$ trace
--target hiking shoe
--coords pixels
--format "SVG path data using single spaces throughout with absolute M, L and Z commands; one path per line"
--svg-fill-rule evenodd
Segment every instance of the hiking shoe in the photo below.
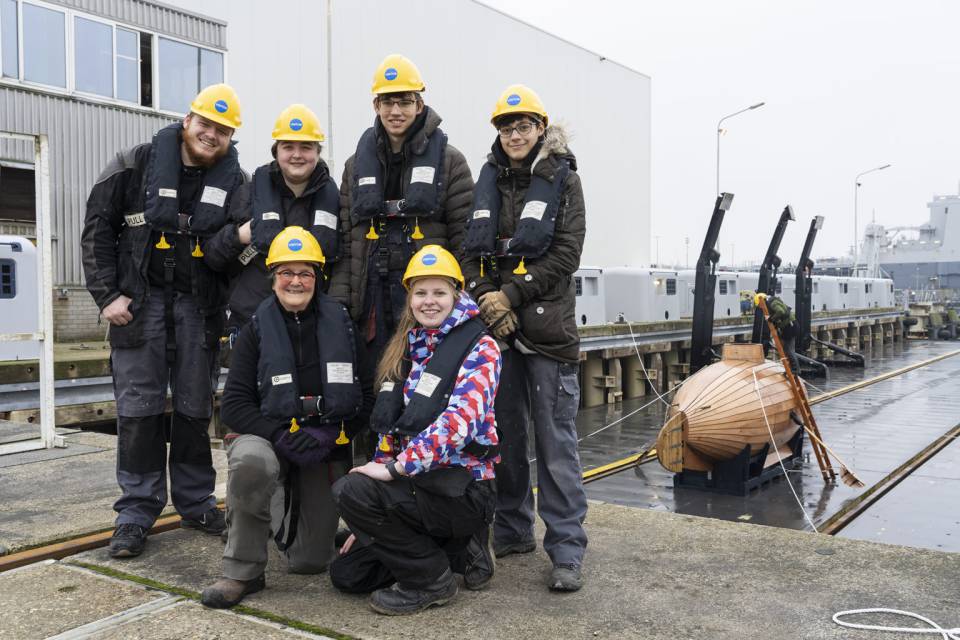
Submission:
M 188 529 L 197 529 L 211 535 L 221 535 L 226 528 L 226 525 L 224 513 L 218 508 L 214 507 L 202 515 L 200 519 L 193 519 L 182 517 L 181 522 L 181 527 Z
M 390 587 L 378 589 L 371 595 L 370 605 L 373 610 L 384 615 L 407 615 L 416 613 L 432 606 L 442 606 L 455 597 L 458 592 L 458 585 L 449 567 L 433 584 L 422 589 L 409 589 L 401 587 L 397 582 Z
M 114 558 L 133 557 L 140 555 L 144 549 L 147 535 L 147 529 L 137 524 L 131 523 L 124 523 L 117 526 L 110 540 L 109 547 L 109 555 Z
M 549 579 L 548 586 L 551 591 L 570 592 L 578 591 L 583 585 L 583 578 L 581 569 L 579 566 L 571 564 L 562 564 L 554 566 Z
M 532 552 L 536 549 L 536 542 L 533 540 L 522 540 L 520 541 L 505 543 L 494 542 L 493 548 L 496 558 L 501 558 L 513 554 L 524 554 Z
M 217 582 L 203 590 L 201 597 L 201 604 L 211 608 L 229 608 L 241 602 L 245 596 L 265 589 L 265 579 L 263 573 L 259 577 L 246 581 L 236 580 L 224 577 L 220 578 Z
M 485 526 L 472 536 L 466 548 L 466 564 L 463 574 L 465 587 L 470 590 L 480 590 L 485 588 L 493 577 L 495 570 L 495 559 L 492 547 L 491 526 Z

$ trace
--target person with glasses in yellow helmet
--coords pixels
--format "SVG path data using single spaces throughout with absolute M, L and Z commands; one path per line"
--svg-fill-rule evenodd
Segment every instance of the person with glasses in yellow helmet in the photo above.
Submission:
M 343 259 L 350 262 L 331 278 L 330 294 L 339 299 L 349 299 L 348 306 L 364 337 L 371 346 L 371 356 L 378 356 L 392 335 L 403 312 L 406 296 L 401 281 L 404 269 L 413 253 L 427 244 L 437 244 L 454 251 L 459 250 L 472 198 L 473 182 L 469 167 L 462 153 L 447 142 L 447 135 L 440 129 L 441 117 L 424 102 L 422 95 L 426 88 L 419 70 L 408 58 L 393 53 L 383 60 L 374 74 L 372 86 L 375 121 L 359 140 L 355 154 L 346 161 L 341 184 L 341 222 L 344 234 Z
M 168 463 L 173 504 L 182 517 L 183 526 L 219 535 L 226 525 L 213 496 L 215 482 L 208 433 L 219 370 L 219 340 L 223 330 L 228 281 L 226 275 L 204 260 L 204 249 L 227 222 L 226 210 L 235 191 L 246 181 L 232 137 L 241 124 L 240 103 L 233 88 L 219 83 L 199 91 L 184 119 L 159 130 L 150 142 L 116 154 L 90 191 L 81 241 L 82 260 L 87 287 L 110 327 L 111 363 L 117 409 L 118 451 L 117 477 L 123 495 L 113 505 L 118 514 L 109 552 L 114 557 L 138 556 L 145 546 L 146 534 L 166 504 Z M 168 426 L 164 416 L 168 386 L 173 396 L 173 414 Z M 171 442 L 168 461 L 166 440 Z
M 478 299 L 482 316 L 498 339 L 511 348 L 504 351 L 503 383 L 497 401 L 500 431 L 503 437 L 503 459 L 498 468 L 498 507 L 494 530 L 494 549 L 497 557 L 534 551 L 534 504 L 527 451 L 528 425 L 531 416 L 534 425 L 538 490 L 535 503 L 546 528 L 543 545 L 554 566 L 546 583 L 552 591 L 575 591 L 583 585 L 582 564 L 588 539 L 582 525 L 588 508 L 582 484 L 575 419 L 579 402 L 579 340 L 575 315 L 575 284 L 572 276 L 579 265 L 585 234 L 585 205 L 576 160 L 568 147 L 565 129 L 548 121 L 548 114 L 537 93 L 523 85 L 511 85 L 500 95 L 490 120 L 498 134 L 477 181 L 473 212 L 466 231 L 463 267 L 468 291 Z
M 459 592 L 454 572 L 463 572 L 465 585 L 472 589 L 484 588 L 492 575 L 493 564 L 480 566 L 474 560 L 467 546 L 476 532 L 489 527 L 495 508 L 494 465 L 498 459 L 499 444 L 493 403 L 498 389 L 501 357 L 496 341 L 488 335 L 475 302 L 464 290 L 461 268 L 452 254 L 438 245 L 426 245 L 411 258 L 401 281 L 409 294 L 398 324 L 377 369 L 379 390 L 370 423 L 380 442 L 374 460 L 356 468 L 334 485 L 333 492 L 342 517 L 352 532 L 329 570 L 334 586 L 350 593 L 371 592 L 370 606 L 381 614 L 402 615 L 445 604 Z
M 348 444 L 357 431 L 366 426 L 373 403 L 372 379 L 361 376 L 364 347 L 344 306 L 324 294 L 318 285 L 326 258 L 313 232 L 294 225 L 275 235 L 264 262 L 270 270 L 271 295 L 262 301 L 237 339 L 221 404 L 221 419 L 237 436 L 229 437 L 227 492 L 229 534 L 223 558 L 223 577 L 202 592 L 201 603 L 214 608 L 232 607 L 247 595 L 263 589 L 271 531 L 293 574 L 322 573 L 334 556 L 334 539 L 339 518 L 331 493 L 331 484 L 346 473 L 350 465 Z M 271 509 L 271 504 L 283 504 L 285 509 Z
M 225 226 L 206 250 L 206 260 L 220 269 L 236 273 L 231 292 L 227 333 L 234 338 L 262 301 L 271 295 L 265 258 L 273 240 L 282 229 L 291 226 L 298 226 L 309 230 L 319 244 L 326 260 L 318 286 L 323 291 L 327 290 L 330 270 L 339 257 L 338 217 L 339 213 L 339 190 L 320 154 L 325 137 L 318 116 L 304 104 L 291 104 L 280 113 L 273 128 L 271 153 L 274 160 L 257 168 L 254 172 L 252 181 L 240 187 L 228 210 L 229 224 Z

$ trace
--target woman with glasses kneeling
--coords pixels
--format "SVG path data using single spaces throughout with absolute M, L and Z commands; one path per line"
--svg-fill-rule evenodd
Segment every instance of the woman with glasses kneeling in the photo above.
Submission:
M 402 318 L 381 359 L 377 374 L 378 393 L 370 426 L 381 435 L 375 460 L 353 470 L 334 485 L 334 497 L 352 534 L 329 570 L 336 587 L 353 593 L 376 589 L 369 600 L 374 611 L 390 615 L 412 614 L 430 606 L 446 604 L 459 590 L 448 556 L 463 557 L 474 534 L 487 531 L 495 510 L 494 463 L 500 459 L 493 405 L 498 385 L 501 357 L 496 341 L 487 334 L 476 304 L 462 289 L 464 283 L 459 264 L 449 252 L 437 245 L 427 245 L 412 257 L 402 280 L 409 294 Z M 470 587 L 471 562 L 487 575 L 473 584 L 486 583 L 494 570 L 488 544 L 466 557 L 465 580 Z
M 291 226 L 280 232 L 272 242 L 265 262 L 271 273 L 273 294 L 260 304 L 250 322 L 242 328 L 235 346 L 221 405 L 221 419 L 238 435 L 228 445 L 227 515 L 228 537 L 223 563 L 223 577 L 202 592 L 202 604 L 217 608 L 233 607 L 247 595 L 263 589 L 269 538 L 273 530 L 278 547 L 285 553 L 290 573 L 320 573 L 333 557 L 338 517 L 331 493 L 331 484 L 346 473 L 350 460 L 348 444 L 352 435 L 365 424 L 373 403 L 372 381 L 359 379 L 363 346 L 345 307 L 315 288 L 325 258 L 315 237 L 301 227 Z

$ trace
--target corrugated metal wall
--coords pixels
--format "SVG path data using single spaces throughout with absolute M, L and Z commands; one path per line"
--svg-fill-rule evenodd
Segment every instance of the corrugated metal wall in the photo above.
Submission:
M 196 15 L 171 6 L 139 0 L 46 0 L 49 2 L 124 22 L 199 43 L 220 48 L 226 48 L 226 23 L 214 19 Z
M 79 241 L 83 223 L 87 195 L 97 177 L 112 156 L 119 151 L 151 139 L 153 133 L 176 119 L 166 116 L 109 105 L 84 102 L 67 97 L 22 90 L 0 84 L 0 130 L 29 134 L 46 133 L 49 137 L 51 156 L 51 195 L 53 224 L 54 278 L 56 284 L 81 284 L 83 280 Z M 0 144 L 0 159 L 33 162 L 33 150 L 30 144 L 3 140 Z

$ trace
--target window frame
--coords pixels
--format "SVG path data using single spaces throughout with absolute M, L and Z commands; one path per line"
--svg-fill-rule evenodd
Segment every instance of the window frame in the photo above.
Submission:
M 159 37 L 220 54 L 223 61 L 223 82 L 228 82 L 229 64 L 227 50 L 189 40 L 138 25 L 84 11 L 49 3 L 44 0 L 14 0 L 17 10 L 17 33 L 18 77 L 13 78 L 0 75 L 0 86 L 12 86 L 55 95 L 75 98 L 88 102 L 116 106 L 133 110 L 182 118 L 186 113 L 160 109 L 159 62 Z M 23 8 L 24 3 L 60 13 L 64 16 L 65 23 L 64 34 L 66 77 L 66 88 L 25 80 L 24 75 Z M 113 97 L 77 90 L 76 85 L 75 22 L 76 17 L 112 26 L 112 57 Z M 137 76 L 138 102 L 131 102 L 117 98 L 117 27 L 137 34 Z M 139 102 L 143 76 L 141 68 L 140 48 L 142 44 L 142 34 L 149 34 L 151 38 L 151 83 L 152 87 L 151 106 L 144 106 Z

